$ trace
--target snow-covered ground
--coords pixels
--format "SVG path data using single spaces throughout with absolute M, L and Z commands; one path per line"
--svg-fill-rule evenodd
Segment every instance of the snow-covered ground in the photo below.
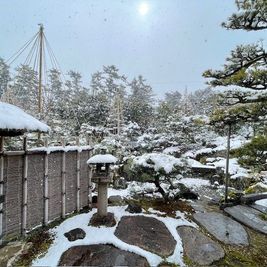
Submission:
M 210 186 L 210 182 L 211 181 L 197 178 L 182 178 L 182 179 L 178 181 L 183 184 L 189 188 L 195 189 L 203 186 Z
M 121 206 L 117 207 L 109 207 L 108 211 L 114 213 L 117 223 L 115 227 L 99 227 L 87 226 L 92 216 L 97 211 L 94 209 L 86 214 L 80 214 L 66 220 L 58 226 L 52 229 L 51 231 L 55 236 L 54 242 L 43 257 L 35 260 L 32 264 L 34 266 L 56 266 L 58 263 L 62 254 L 68 249 L 73 246 L 81 245 L 104 244 L 112 244 L 117 248 L 131 252 L 133 252 L 146 258 L 151 266 L 157 266 L 161 261 L 165 260 L 184 266 L 182 258 L 183 256 L 183 250 L 181 238 L 179 236 L 176 229 L 178 226 L 185 225 L 194 227 L 198 226 L 194 223 L 186 220 L 183 213 L 177 212 L 177 218 L 165 217 L 161 217 L 160 212 L 150 209 L 149 211 L 153 214 L 139 214 L 144 216 L 153 217 L 164 223 L 177 242 L 174 253 L 166 259 L 164 259 L 157 255 L 133 245 L 128 244 L 122 241 L 115 236 L 114 233 L 118 223 L 123 216 L 138 216 L 138 214 L 131 214 L 125 210 L 127 206 Z M 85 238 L 71 242 L 67 241 L 69 240 L 63 234 L 75 228 L 80 228 L 84 230 L 86 234 Z
M 255 202 L 255 204 L 260 205 L 266 207 L 267 207 L 267 199 L 261 199 L 263 200 L 259 200 Z
M 231 158 L 229 161 L 229 168 L 230 178 L 232 179 L 236 179 L 249 176 L 248 170 L 240 166 L 237 159 L 235 158 Z M 226 159 L 224 158 L 219 157 L 217 158 L 207 158 L 207 165 L 218 167 L 221 167 L 224 171 L 225 169 L 226 163 Z

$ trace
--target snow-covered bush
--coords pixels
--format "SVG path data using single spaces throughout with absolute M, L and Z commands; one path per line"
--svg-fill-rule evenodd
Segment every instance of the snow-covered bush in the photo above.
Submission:
M 178 159 L 173 156 L 162 153 L 149 153 L 139 156 L 133 159 L 131 171 L 136 180 L 144 182 L 153 182 L 157 188 L 159 192 L 166 201 L 175 196 L 180 190 L 177 182 L 181 176 L 186 170 L 187 164 L 185 160 Z
M 252 139 L 251 142 L 247 143 L 240 148 L 237 149 L 233 151 L 234 155 L 239 158 L 238 162 L 243 166 L 247 167 L 251 167 L 255 169 L 260 171 L 265 170 L 267 170 L 267 136 L 261 135 Z

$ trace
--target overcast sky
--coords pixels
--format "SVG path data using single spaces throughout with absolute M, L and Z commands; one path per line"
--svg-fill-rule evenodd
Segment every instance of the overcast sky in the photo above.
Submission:
M 189 91 L 205 88 L 205 81 L 202 77 L 202 72 L 209 68 L 218 68 L 222 65 L 232 49 L 238 44 L 256 42 L 263 38 L 263 32 L 228 31 L 220 26 L 236 9 L 234 0 L 112 0 L 0 0 L 0 57 L 7 59 L 38 31 L 38 23 L 44 23 L 45 33 L 60 64 L 65 73 L 71 69 L 81 72 L 85 85 L 88 86 L 91 74 L 101 69 L 103 65 L 115 64 L 123 75 L 124 74 L 130 79 L 137 75 L 142 74 L 158 95 L 163 95 L 165 91 L 178 90 L 182 92 L 187 85 Z M 18 64 L 25 60 L 26 54 L 21 60 Z

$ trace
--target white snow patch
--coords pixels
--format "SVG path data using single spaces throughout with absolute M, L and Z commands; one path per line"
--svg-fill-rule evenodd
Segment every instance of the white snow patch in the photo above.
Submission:
M 118 196 L 118 195 L 122 197 L 122 198 L 126 198 L 130 196 L 130 193 L 128 188 L 124 189 L 120 189 L 108 188 L 108 197 L 113 196 Z
M 237 158 L 233 158 L 229 159 L 229 172 L 231 176 L 229 177 L 232 179 L 237 179 L 246 177 L 250 177 L 249 176 L 248 170 L 240 166 L 238 162 Z M 226 163 L 226 160 L 227 159 L 218 157 L 219 158 L 207 158 L 208 165 L 217 167 L 221 167 L 225 172 Z
M 171 146 L 173 147 L 168 147 L 163 150 L 163 153 L 166 154 L 172 154 L 178 152 L 180 152 L 180 150 L 178 146 Z
M 42 147 L 32 148 L 28 150 L 31 151 L 43 151 L 48 153 L 46 154 L 50 154 L 51 152 L 62 151 L 67 152 L 72 151 L 76 151 L 81 152 L 85 150 L 91 150 L 92 148 L 92 147 L 87 145 L 87 146 L 56 146 L 46 147 Z
M 255 202 L 255 204 L 260 205 L 266 207 L 267 207 L 267 199 L 261 199 L 263 200 L 259 200 Z
M 179 182 L 190 188 L 196 188 L 204 186 L 208 186 L 210 185 L 210 181 L 208 180 L 201 179 L 197 178 L 183 178 L 179 180 Z
M 101 163 L 105 164 L 106 163 L 115 163 L 119 160 L 117 158 L 110 154 L 97 154 L 99 155 L 95 155 L 88 160 L 87 163 L 88 164 L 92 164 Z
M 133 161 L 133 165 L 138 165 L 150 168 L 152 168 L 156 171 L 162 170 L 163 168 L 166 173 L 170 173 L 175 167 L 179 166 L 183 166 L 184 164 L 181 160 L 176 158 L 172 156 L 161 153 L 148 153 L 141 156 L 136 157 Z

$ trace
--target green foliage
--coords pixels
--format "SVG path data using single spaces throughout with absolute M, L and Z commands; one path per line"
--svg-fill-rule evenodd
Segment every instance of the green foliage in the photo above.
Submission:
M 240 148 L 233 151 L 234 156 L 239 158 L 239 163 L 244 166 L 247 167 L 252 167 L 256 169 L 257 170 L 267 170 L 266 157 L 267 157 L 266 153 L 267 149 L 267 136 L 265 135 L 259 135 L 251 140 L 251 141 Z
M 228 20 L 228 22 L 222 24 L 222 26 L 227 28 L 228 29 L 241 29 L 249 31 L 254 30 L 262 30 L 267 28 L 267 7 L 266 0 L 236 0 L 236 4 L 238 9 L 238 13 L 234 13 Z
M 234 124 L 242 122 L 256 122 L 262 120 L 264 120 L 264 117 L 267 112 L 267 102 L 261 102 L 263 103 L 242 104 L 238 104 L 232 107 L 227 109 L 223 108 L 219 108 L 214 111 L 210 118 L 210 123 L 213 124 Z
M 261 193 L 263 193 L 267 192 L 267 188 L 263 186 L 259 183 L 257 183 L 249 187 L 245 190 L 245 194 Z
M 267 221 L 267 214 L 262 213 L 260 214 L 259 215 L 260 219 Z
M 45 254 L 52 243 L 53 241 L 53 236 L 47 230 L 45 231 L 41 229 L 37 231 L 36 231 L 27 238 L 27 241 L 30 245 L 26 252 L 20 255 L 19 259 L 14 263 L 14 266 L 24 266 L 22 267 L 30 266 L 33 260 L 37 258 L 37 257 Z
M 134 78 L 132 82 L 129 84 L 131 91 L 131 93 L 129 97 L 125 106 L 125 114 L 126 118 L 130 121 L 135 122 L 142 127 L 146 127 L 151 124 L 153 115 L 153 94 L 152 87 L 146 84 L 146 81 L 141 75 L 137 77 L 139 78 Z
M 227 88 L 222 92 L 220 102 L 223 107 L 213 115 L 213 121 L 221 121 L 229 123 L 235 123 L 239 121 L 258 121 L 260 116 L 266 119 L 267 111 L 266 103 L 267 101 L 267 66 L 266 62 L 267 57 L 267 53 L 262 43 L 257 43 L 248 45 L 239 45 L 231 51 L 231 55 L 227 58 L 222 70 L 208 70 L 203 73 L 203 76 L 209 79 L 207 83 L 213 87 L 220 86 L 224 86 Z M 263 30 L 267 29 L 267 4 L 266 0 L 236 0 L 237 12 L 233 14 L 229 17 L 227 22 L 222 25 L 228 29 L 259 30 Z M 261 113 L 256 112 L 255 106 L 249 104 L 258 103 L 262 106 Z M 237 105 L 239 106 L 232 108 L 226 108 L 226 107 Z M 241 104 L 247 104 L 249 105 L 239 105 Z

